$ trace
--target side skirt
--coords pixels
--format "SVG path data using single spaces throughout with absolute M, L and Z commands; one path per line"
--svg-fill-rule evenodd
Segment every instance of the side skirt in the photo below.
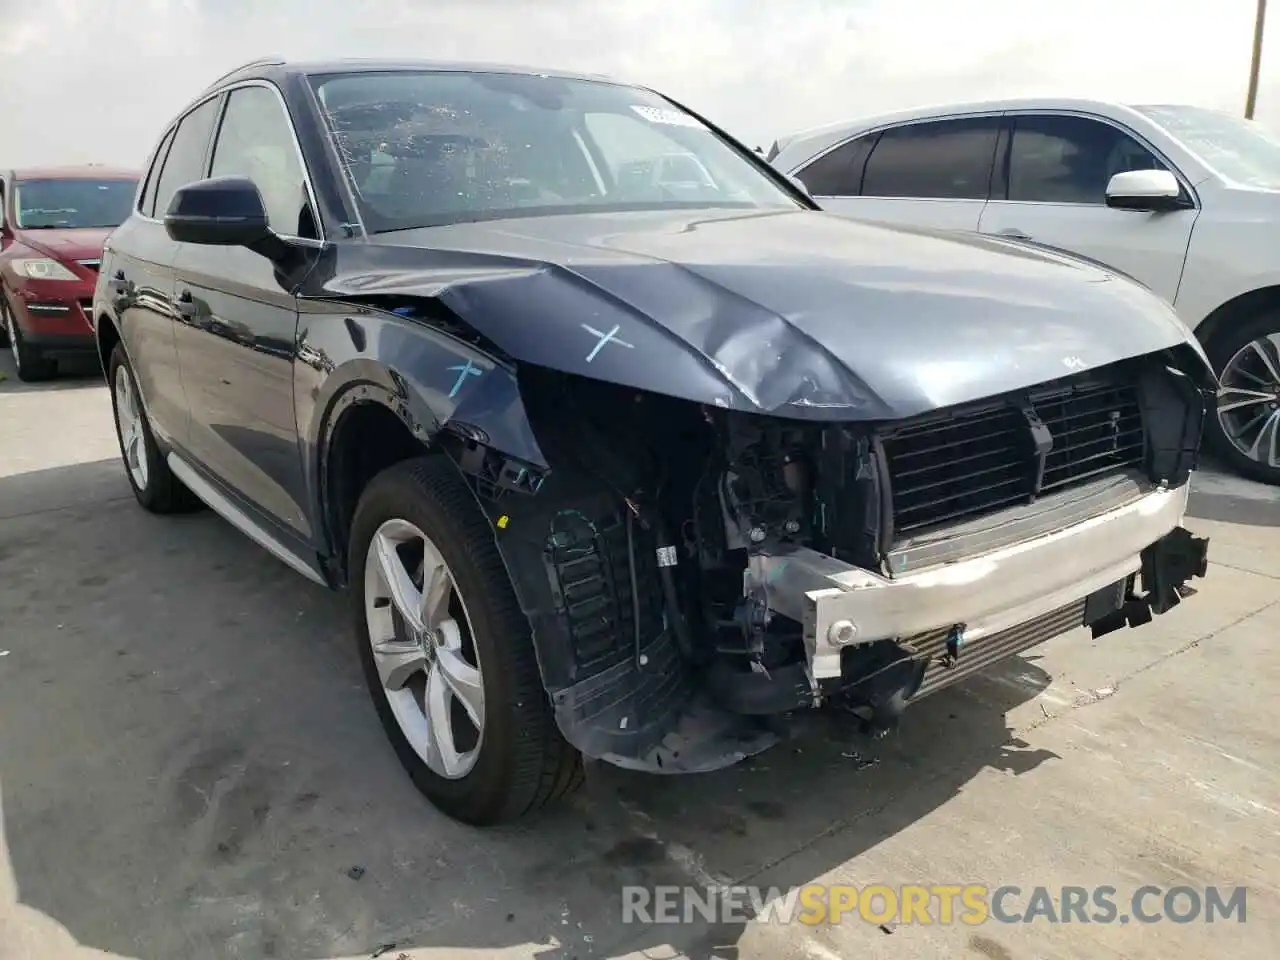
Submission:
M 329 586 L 319 569 L 294 552 L 254 520 L 246 512 L 233 502 L 189 463 L 174 452 L 170 452 L 166 461 L 171 471 L 190 491 L 224 519 L 268 552 L 306 578 L 322 586 Z

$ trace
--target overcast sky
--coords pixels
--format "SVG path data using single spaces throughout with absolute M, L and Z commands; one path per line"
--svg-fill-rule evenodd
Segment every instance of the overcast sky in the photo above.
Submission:
M 653 86 L 713 118 L 751 145 L 767 146 L 776 136 L 852 115 L 949 100 L 1035 94 L 1098 96 L 1136 102 L 1183 102 L 1243 111 L 1256 0 L 523 0 L 0 0 L 0 165 L 88 161 L 141 164 L 164 123 L 209 81 L 239 63 L 268 54 L 293 58 L 379 55 L 516 62 L 605 73 Z M 1277 3 L 1267 35 L 1258 117 L 1280 130 L 1280 10 Z

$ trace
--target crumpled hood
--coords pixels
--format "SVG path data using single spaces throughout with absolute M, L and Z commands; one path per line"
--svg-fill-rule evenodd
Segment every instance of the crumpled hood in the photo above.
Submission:
M 341 249 L 322 295 L 408 294 L 435 297 L 515 359 L 712 404 L 794 417 L 850 420 L 895 419 L 1032 385 L 1195 340 L 1170 307 L 1131 281 L 1063 255 L 988 238 L 884 227 L 813 211 L 757 212 L 699 210 L 520 218 L 399 232 Z
M 111 228 L 88 228 L 84 229 L 29 229 L 20 231 L 17 240 L 27 247 L 62 261 L 73 261 L 83 259 L 100 259 L 106 239 L 111 232 Z

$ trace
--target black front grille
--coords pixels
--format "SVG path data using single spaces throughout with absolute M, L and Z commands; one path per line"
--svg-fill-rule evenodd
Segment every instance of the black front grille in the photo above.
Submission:
M 1144 448 L 1143 420 L 1135 386 L 1108 386 L 1086 391 L 1079 391 L 1068 397 L 1042 400 L 1034 406 L 1053 437 L 1053 446 L 1046 459 L 1040 493 L 1045 493 L 1141 462 Z
M 1136 386 L 1070 381 L 1063 387 L 970 412 L 909 423 L 888 433 L 883 441 L 892 491 L 894 531 L 899 536 L 931 526 L 985 514 L 1142 463 L 1144 451 L 1144 430 Z

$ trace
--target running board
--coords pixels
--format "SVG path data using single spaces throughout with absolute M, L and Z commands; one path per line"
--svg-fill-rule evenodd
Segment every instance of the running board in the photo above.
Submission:
M 304 560 L 263 529 L 176 453 L 170 452 L 167 458 L 167 464 L 172 473 L 197 497 L 211 509 L 264 549 L 297 572 L 321 586 L 328 586 L 323 577 Z

